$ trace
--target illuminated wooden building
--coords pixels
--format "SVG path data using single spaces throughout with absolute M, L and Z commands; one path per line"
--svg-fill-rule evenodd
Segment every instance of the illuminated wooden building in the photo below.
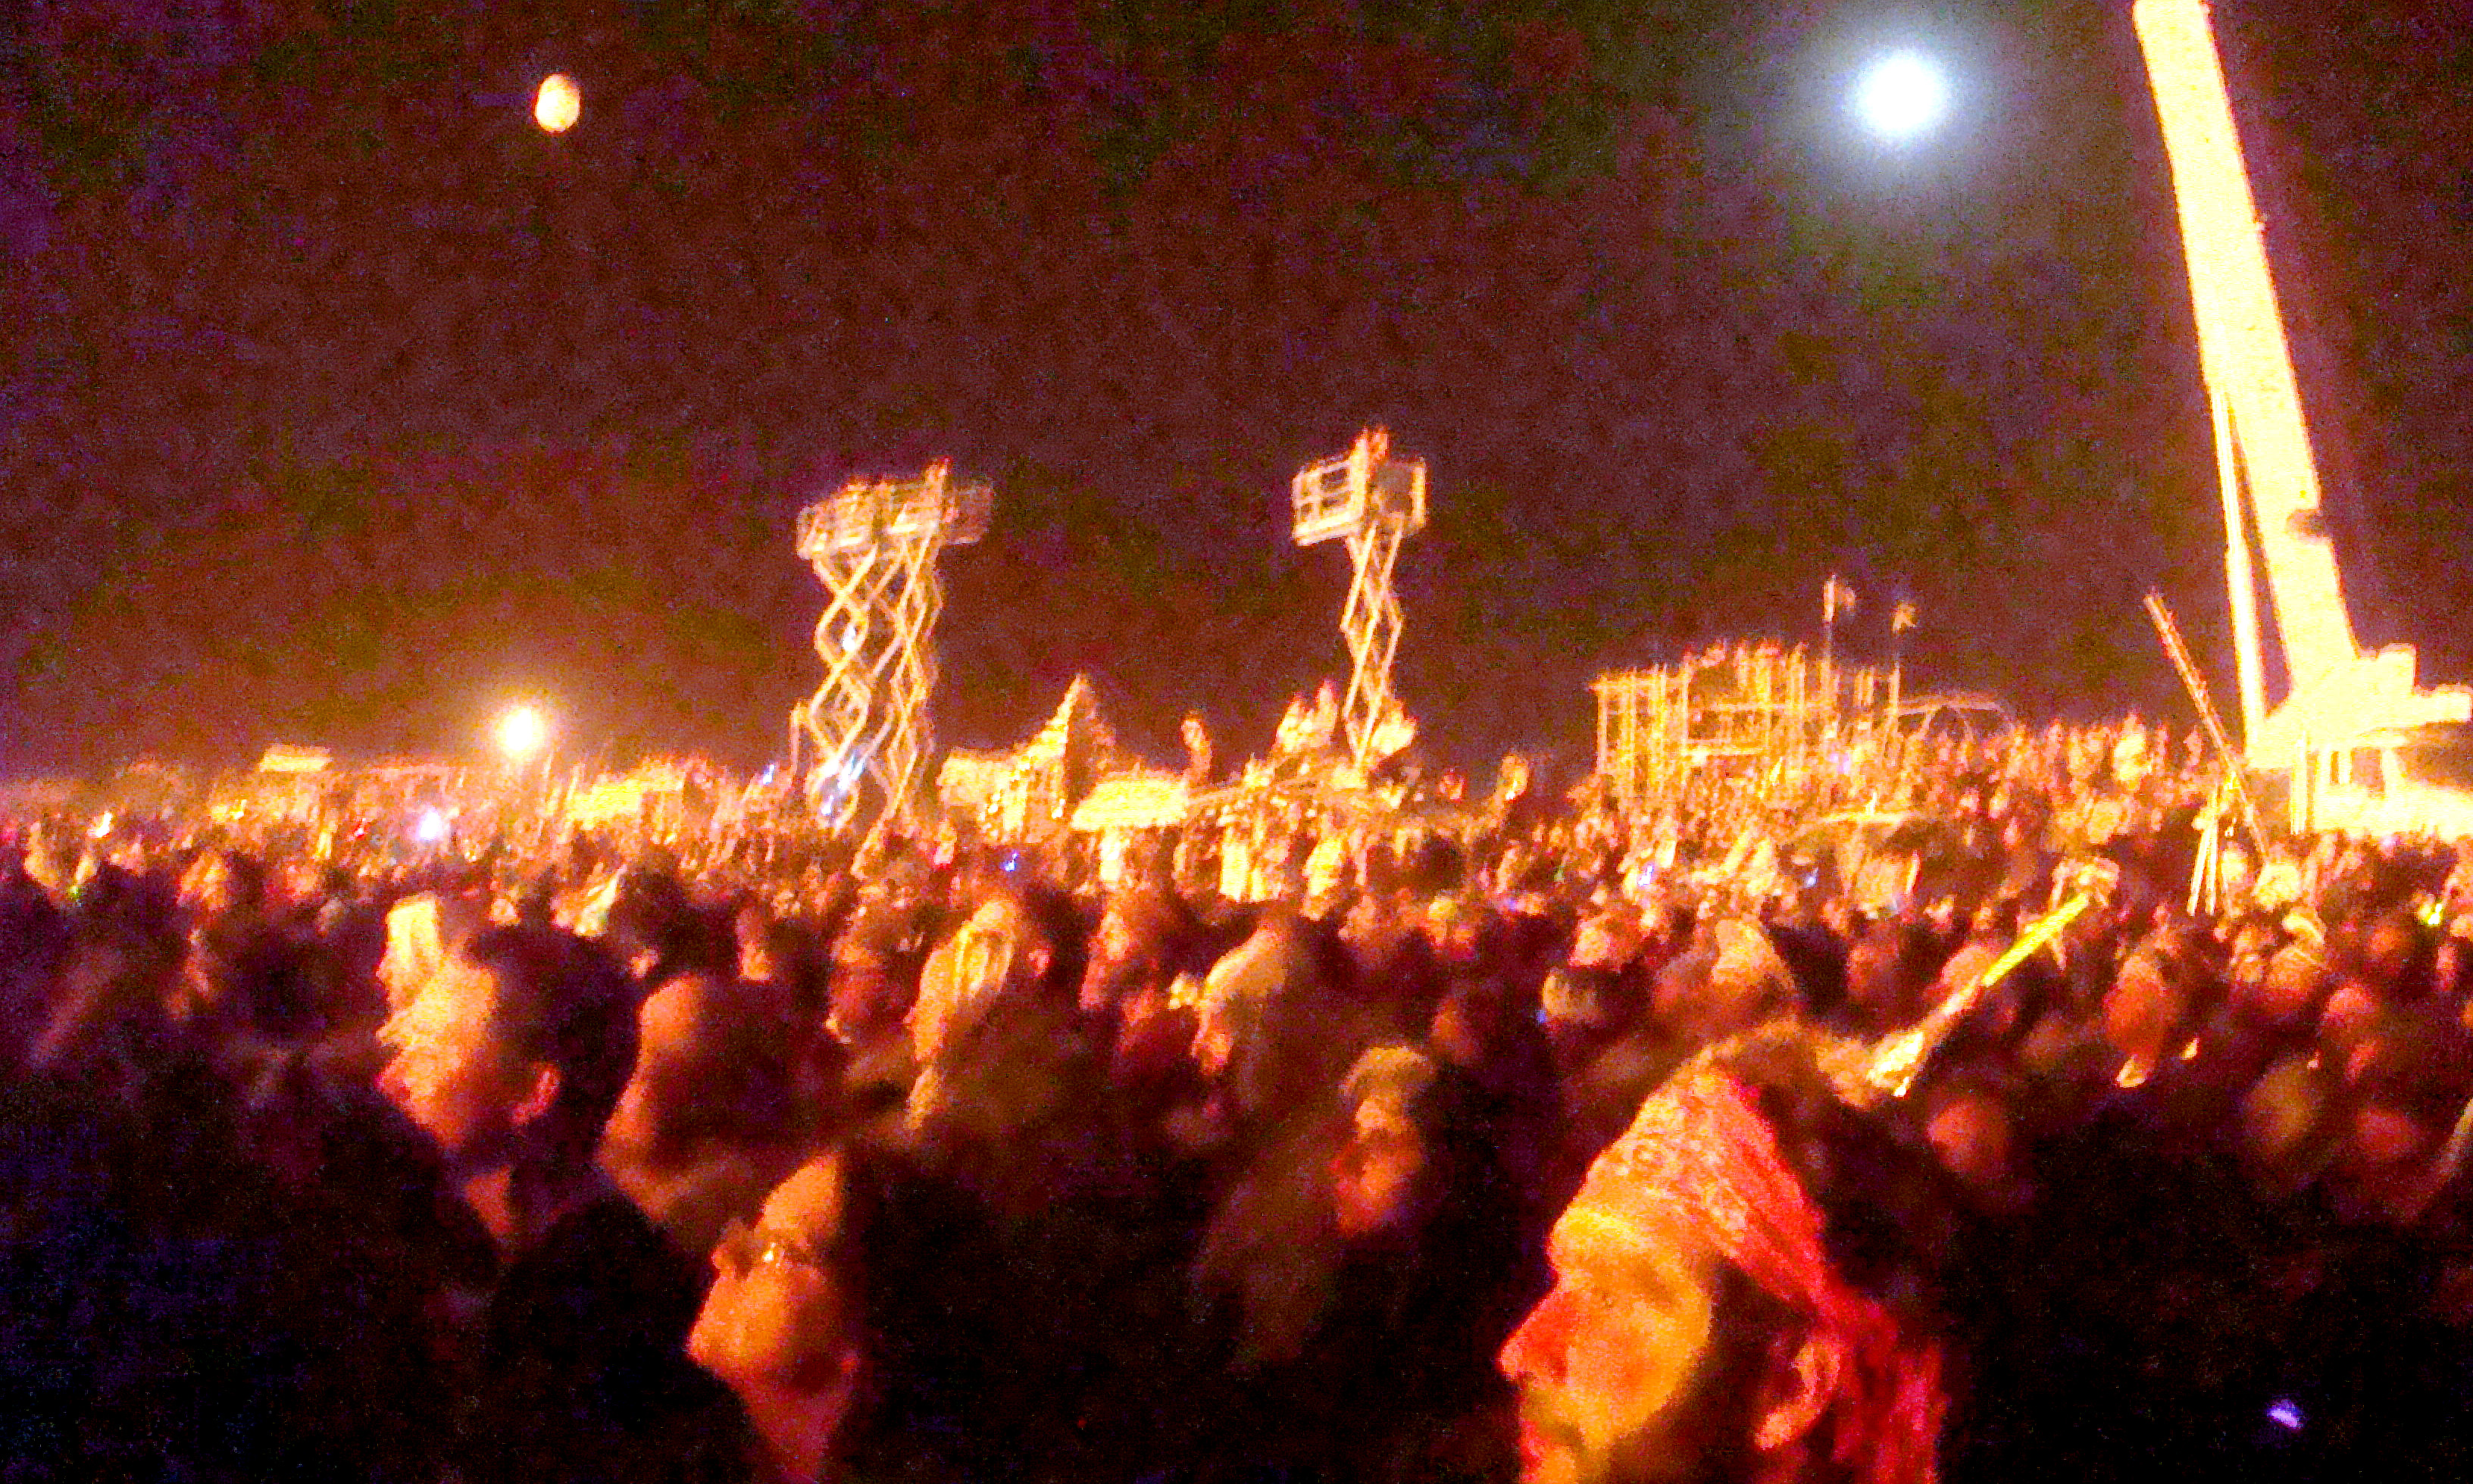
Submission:
M 1607 799 L 1627 815 L 1676 803 L 1694 783 L 1722 779 L 1767 793 L 1789 793 L 1821 773 L 1884 762 L 1898 704 L 1893 673 L 1875 668 L 1841 665 L 1804 650 L 1768 641 L 1714 646 L 1669 666 L 1601 675 L 1593 684 L 1597 706 L 1597 778 Z

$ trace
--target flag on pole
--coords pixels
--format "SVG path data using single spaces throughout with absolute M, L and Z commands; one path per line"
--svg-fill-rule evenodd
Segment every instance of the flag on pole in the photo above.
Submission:
M 1823 586 L 1824 621 L 1834 625 L 1841 610 L 1851 614 L 1857 605 L 1857 595 L 1854 589 L 1840 578 L 1832 575 Z
M 1895 606 L 1890 625 L 1892 634 L 1905 632 L 1915 627 L 1918 620 L 1916 605 L 1910 601 L 1900 601 Z

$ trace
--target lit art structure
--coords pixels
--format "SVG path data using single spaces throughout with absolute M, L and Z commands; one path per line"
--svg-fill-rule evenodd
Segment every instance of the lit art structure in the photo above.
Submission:
M 991 838 L 1014 842 L 1047 839 L 1066 829 L 1075 808 L 1101 778 L 1129 767 L 1130 759 L 1099 707 L 1090 677 L 1077 674 L 1043 729 L 1018 747 L 1005 751 L 952 750 L 944 759 L 937 773 L 937 793 L 948 816 L 972 818 Z
M 868 779 L 875 782 L 879 809 L 872 827 L 911 823 L 932 739 L 927 707 L 936 674 L 932 639 L 943 598 L 936 562 L 946 546 L 974 542 L 986 533 L 992 495 L 986 484 L 956 484 L 941 460 L 917 479 L 901 482 L 855 480 L 801 513 L 796 546 L 828 590 L 828 605 L 815 631 L 816 649 L 828 671 L 818 691 L 791 710 L 791 771 L 798 774 L 803 735 L 808 744 L 807 795 L 818 818 L 836 826 L 855 824 Z
M 1391 669 L 1405 622 L 1392 584 L 1396 561 L 1405 538 L 1423 528 L 1426 518 L 1426 466 L 1422 460 L 1393 459 L 1385 429 L 1362 431 L 1348 453 L 1301 469 L 1292 482 L 1293 535 L 1297 545 L 1308 546 L 1335 539 L 1345 539 L 1353 563 L 1352 583 L 1342 613 L 1342 631 L 1353 659 L 1352 677 L 1340 706 L 1341 731 L 1352 762 L 1360 773 L 1413 739 L 1413 729 L 1391 687 Z
M 1789 794 L 1837 761 L 1861 760 L 1868 775 L 1897 765 L 1899 699 L 1888 673 L 1873 668 L 1841 666 L 1794 647 L 1739 643 L 1686 657 L 1672 666 L 1602 674 L 1592 685 L 1597 704 L 1597 775 L 1615 807 L 1625 816 L 1677 807 L 1693 780 L 1720 774 L 1740 775 L 1769 796 Z

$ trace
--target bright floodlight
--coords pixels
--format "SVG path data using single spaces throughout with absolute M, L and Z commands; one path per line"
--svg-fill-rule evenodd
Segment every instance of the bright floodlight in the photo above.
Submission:
M 1884 137 L 1900 141 L 1922 133 L 1940 119 L 1948 105 L 1948 88 L 1940 70 L 1927 58 L 1912 52 L 1898 52 L 1876 60 L 1863 73 L 1856 88 L 1855 108 L 1867 127 Z
M 500 718 L 496 728 L 496 736 L 499 748 L 511 760 L 521 762 L 540 753 L 548 740 L 548 722 L 540 709 L 530 706 L 521 706 L 509 710 Z
M 553 73 L 542 80 L 538 88 L 534 108 L 534 118 L 540 129 L 553 134 L 562 133 L 573 127 L 580 117 L 580 92 L 574 81 L 564 73 Z

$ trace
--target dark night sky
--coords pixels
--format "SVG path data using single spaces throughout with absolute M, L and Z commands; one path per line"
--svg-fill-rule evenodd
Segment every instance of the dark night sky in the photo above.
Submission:
M 797 507 L 854 472 L 908 472 L 938 453 L 998 488 L 989 540 L 949 556 L 941 732 L 962 744 L 1007 742 L 1033 727 L 1075 670 L 1161 754 L 1186 706 L 1204 706 L 1229 752 L 1261 746 L 1285 695 L 1341 668 L 1342 553 L 1287 542 L 1285 481 L 1374 420 L 1432 465 L 1433 523 L 1404 557 L 1401 690 L 1445 753 L 1473 762 L 1515 743 L 1586 750 L 1589 676 L 1725 633 L 1814 634 L 1822 577 L 1840 569 L 1870 600 L 1841 642 L 1876 653 L 1896 586 L 1921 605 L 1914 682 L 2002 690 L 2031 710 L 2176 705 L 2137 596 L 2160 583 L 2226 683 L 2214 477 L 2175 225 L 2126 2 L 1927 8 L 1679 0 L 866 7 L 789 0 L 514 7 L 320 0 L 36 0 L 0 12 L 0 440 L 2 765 L 83 764 L 139 753 L 237 758 L 278 737 L 360 752 L 468 750 L 507 697 L 550 696 L 572 746 L 684 745 L 759 761 L 820 670 L 808 646 L 822 590 L 789 547 Z M 2219 13 L 2364 631 L 2419 642 L 2435 678 L 2471 679 L 2466 406 L 2473 379 L 2473 140 L 2463 6 L 2225 0 Z M 1853 60 L 1892 41 L 1938 50 L 1962 89 L 1952 128 L 1901 155 L 1861 142 L 1839 103 Z M 585 120 L 557 140 L 531 127 L 530 86 L 555 67 L 582 80 Z

